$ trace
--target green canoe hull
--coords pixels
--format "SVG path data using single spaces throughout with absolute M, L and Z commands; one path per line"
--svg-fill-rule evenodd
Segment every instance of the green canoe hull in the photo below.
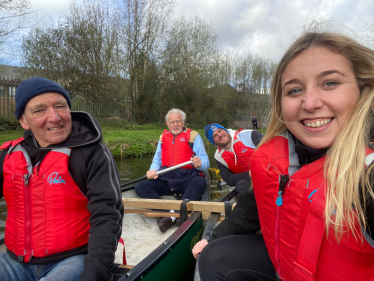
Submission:
M 184 281 L 188 271 L 195 262 L 192 252 L 193 246 L 200 240 L 203 229 L 203 220 L 200 212 L 194 212 L 170 237 L 143 260 L 120 278 L 117 280 L 124 281 L 133 281 L 137 280 L 148 281 Z

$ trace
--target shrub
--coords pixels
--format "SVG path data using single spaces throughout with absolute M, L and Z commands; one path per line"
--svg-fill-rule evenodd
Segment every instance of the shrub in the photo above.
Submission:
M 21 129 L 22 128 L 18 120 L 14 118 L 6 118 L 2 116 L 0 116 L 0 131 L 5 131 Z

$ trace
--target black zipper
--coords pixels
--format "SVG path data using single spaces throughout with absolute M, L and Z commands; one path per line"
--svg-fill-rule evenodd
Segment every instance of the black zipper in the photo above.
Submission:
M 283 198 L 282 197 L 284 194 L 286 185 L 289 179 L 289 176 L 287 175 L 281 175 L 281 177 L 279 185 L 278 196 L 276 200 L 276 205 L 278 206 L 282 206 L 283 202 Z

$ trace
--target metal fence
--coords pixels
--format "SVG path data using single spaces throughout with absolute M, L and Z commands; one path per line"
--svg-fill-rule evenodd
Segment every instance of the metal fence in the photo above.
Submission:
M 12 80 L 8 79 L 0 78 L 0 115 L 7 118 L 14 117 L 15 105 L 14 96 L 16 87 L 20 84 L 21 80 Z
M 126 99 L 120 100 L 110 100 L 100 101 L 94 102 L 86 99 L 79 95 L 70 95 L 72 108 L 70 109 L 73 111 L 84 111 L 89 113 L 95 117 L 118 117 L 123 119 L 130 120 L 131 116 L 131 100 Z M 0 78 L 0 115 L 7 118 L 14 118 L 15 104 L 15 93 L 16 89 L 21 82 L 21 80 L 14 80 L 10 79 Z

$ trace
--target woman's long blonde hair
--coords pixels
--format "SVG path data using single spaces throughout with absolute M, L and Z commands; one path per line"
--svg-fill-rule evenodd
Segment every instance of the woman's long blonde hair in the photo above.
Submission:
M 326 32 L 322 33 L 314 32 L 307 32 L 293 43 L 281 60 L 274 75 L 271 87 L 271 99 L 272 103 L 268 128 L 260 146 L 287 129 L 283 118 L 281 105 L 282 93 L 282 76 L 287 66 L 298 54 L 311 47 L 316 46 L 325 47 L 334 52 L 342 55 L 349 60 L 360 90 L 360 98 L 346 122 L 342 130 L 333 144 L 328 150 L 324 169 L 324 173 L 327 183 L 325 214 L 326 227 L 327 231 L 332 226 L 339 241 L 344 231 L 351 230 L 356 238 L 355 225 L 357 220 L 365 229 L 367 225 L 365 218 L 365 208 L 368 198 L 372 199 L 374 196 L 369 179 L 370 169 L 366 169 L 364 162 L 365 154 L 365 147 L 371 144 L 370 130 L 372 125 L 374 106 L 374 51 L 361 45 L 349 37 L 339 34 Z

